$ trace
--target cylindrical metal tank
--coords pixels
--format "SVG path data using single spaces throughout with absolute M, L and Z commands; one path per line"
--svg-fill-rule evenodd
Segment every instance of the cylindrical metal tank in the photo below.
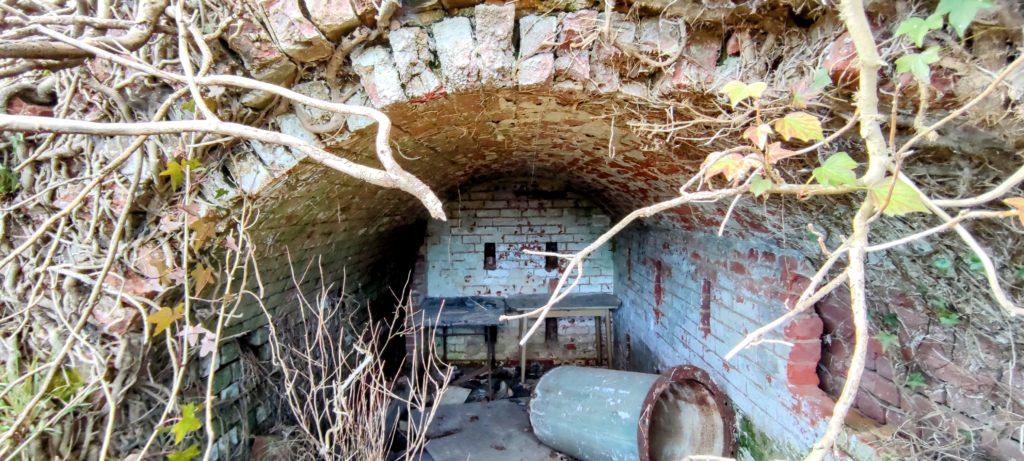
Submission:
M 660 375 L 563 365 L 546 373 L 539 381 L 530 404 L 530 418 L 535 434 L 546 445 L 583 461 L 664 461 L 681 460 L 690 455 L 729 456 L 732 451 L 733 410 L 722 393 L 703 370 L 690 366 L 677 366 Z

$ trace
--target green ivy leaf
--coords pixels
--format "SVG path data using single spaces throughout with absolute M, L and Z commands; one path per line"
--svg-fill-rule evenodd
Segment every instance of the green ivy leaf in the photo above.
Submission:
M 215 191 L 214 198 L 218 199 L 228 194 L 227 190 L 223 188 L 219 188 Z
M 1018 266 L 1016 269 L 1015 274 L 1016 278 L 1023 280 L 1024 280 L 1024 266 Z
M 765 193 L 773 184 L 771 181 L 765 178 L 758 174 L 753 176 L 751 182 L 750 191 L 755 197 L 759 197 L 765 194 Z
M 172 426 L 171 431 L 175 436 L 175 444 L 179 443 L 190 433 L 201 428 L 202 424 L 195 414 L 197 407 L 193 402 L 192 404 L 187 404 L 182 406 L 182 415 L 180 420 Z
M 24 143 L 24 134 L 19 132 L 8 136 L 9 141 L 12 145 L 13 151 L 20 151 Z
M 924 204 L 919 194 L 910 186 L 901 180 L 897 180 L 893 187 L 890 195 L 890 185 L 892 185 L 892 177 L 888 180 L 883 180 L 881 184 L 870 188 L 869 191 L 869 196 L 877 207 L 885 205 L 883 213 L 888 216 L 898 216 L 915 212 L 931 213 Z
M 989 0 L 940 0 L 940 1 L 933 16 L 940 16 L 948 14 L 948 21 L 960 37 L 964 37 L 966 30 L 974 20 L 979 10 L 992 7 L 993 3 Z
M 980 257 L 976 254 L 972 254 L 965 259 L 968 264 L 969 270 L 976 272 L 984 272 L 984 266 Z
M 953 263 L 949 258 L 943 257 L 938 257 L 932 260 L 932 266 L 939 271 L 940 275 L 948 277 L 948 276 L 952 275 Z
M 12 169 L 4 165 L 0 165 L 0 197 L 17 191 L 20 187 L 20 181 L 19 174 Z
M 908 18 L 902 21 L 896 29 L 895 36 L 905 35 L 913 41 L 917 47 L 922 47 L 925 36 L 932 30 L 938 29 L 942 27 L 942 20 L 941 16 L 932 15 L 925 19 L 914 17 Z
M 749 84 L 736 80 L 734 80 L 727 83 L 720 88 L 719 92 L 728 96 L 733 107 L 736 107 L 739 103 L 748 98 L 759 99 L 768 86 L 763 82 L 758 82 Z
M 882 316 L 881 321 L 884 326 L 891 328 L 896 328 L 900 326 L 899 320 L 898 316 L 894 313 L 887 313 Z
M 172 160 L 167 163 L 166 169 L 160 172 L 158 176 L 168 176 L 171 182 L 172 188 L 177 189 L 184 180 L 184 172 L 179 162 L 175 160 Z
M 182 102 L 181 109 L 183 110 L 191 113 L 195 113 L 196 109 L 195 101 L 191 99 L 187 101 L 183 103 Z
M 923 375 L 919 372 L 913 372 L 908 375 L 904 385 L 914 391 L 918 390 L 926 385 Z
M 829 86 L 833 84 L 832 80 L 827 70 L 823 68 L 817 68 L 813 75 L 812 88 L 816 90 L 820 91 Z
M 943 298 L 931 298 L 928 302 L 929 305 L 937 311 L 943 311 L 948 310 L 948 301 Z
M 177 189 L 184 181 L 185 171 L 197 169 L 201 166 L 201 162 L 196 159 L 191 159 L 187 160 L 184 160 L 179 163 L 177 160 L 168 160 L 166 169 L 160 172 L 159 176 L 168 176 L 172 184 L 172 188 Z
M 788 114 L 781 119 L 775 121 L 774 129 L 787 141 L 791 138 L 796 138 L 803 141 L 820 140 L 824 139 L 823 131 L 820 120 L 813 115 L 799 111 Z
M 855 183 L 856 177 L 854 169 L 858 164 L 845 152 L 837 152 L 831 156 L 823 163 L 821 167 L 815 168 L 812 172 L 812 177 L 819 183 L 826 186 L 843 186 Z
M 938 52 L 940 48 L 933 46 L 921 53 L 908 54 L 901 57 L 896 60 L 896 69 L 898 73 L 910 72 L 919 81 L 926 84 L 930 82 L 930 65 L 939 60 Z
M 898 335 L 886 331 L 882 331 L 875 335 L 875 339 L 880 343 L 882 347 L 884 352 L 888 352 L 893 347 L 899 346 L 899 342 Z
M 200 450 L 198 444 L 192 444 L 186 449 L 173 452 L 167 455 L 167 461 L 192 461 L 196 457 L 200 455 Z
M 960 317 L 957 313 L 947 310 L 941 310 L 938 314 L 939 321 L 941 325 L 948 327 L 954 327 L 960 323 Z
M 69 402 L 85 384 L 77 370 L 69 367 L 64 367 L 54 378 L 49 387 L 49 393 L 53 396 L 65 402 Z

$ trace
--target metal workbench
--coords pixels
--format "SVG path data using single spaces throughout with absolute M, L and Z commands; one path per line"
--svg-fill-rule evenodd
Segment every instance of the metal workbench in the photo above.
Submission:
M 568 295 L 549 310 L 546 318 L 575 317 L 595 317 L 595 333 L 598 350 L 598 362 L 605 358 L 605 366 L 611 368 L 614 341 L 613 324 L 611 320 L 611 313 L 621 305 L 621 301 L 614 294 L 604 293 L 582 293 Z M 517 314 L 530 311 L 542 306 L 550 299 L 550 295 L 544 294 L 537 295 L 519 295 L 511 296 L 505 299 L 506 304 L 509 310 Z M 525 382 L 526 367 L 526 345 L 520 345 L 521 381 Z M 519 336 L 522 337 L 526 330 L 526 325 L 534 319 L 522 317 L 519 321 Z M 602 336 L 602 323 L 604 332 Z
M 429 297 L 422 300 L 414 314 L 413 324 L 424 329 L 431 329 L 436 335 L 439 328 L 442 341 L 442 360 L 448 362 L 448 338 L 452 336 L 483 335 L 487 347 L 487 362 L 489 377 L 493 372 L 496 363 L 495 348 L 497 337 L 497 326 L 501 323 L 498 318 L 506 312 L 506 304 L 503 298 L 495 297 Z M 451 333 L 450 328 L 467 328 L 478 329 L 476 333 Z M 489 387 L 488 396 L 494 391 Z

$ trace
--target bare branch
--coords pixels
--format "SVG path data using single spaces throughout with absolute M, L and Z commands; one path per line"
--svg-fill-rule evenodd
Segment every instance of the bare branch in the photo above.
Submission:
M 132 51 L 136 50 L 146 43 L 153 34 L 156 22 L 166 7 L 168 0 L 141 0 L 136 11 L 136 21 L 142 27 L 132 29 L 124 35 L 116 37 L 102 37 L 85 39 L 85 43 L 95 46 L 105 46 Z M 53 59 L 83 58 L 91 54 L 76 46 L 50 41 L 2 40 L 0 44 L 0 58 Z M 32 20 L 26 16 L 25 20 Z
M 866 251 L 871 252 L 882 251 L 906 244 L 935 234 L 943 232 L 957 225 L 961 222 L 970 219 L 1002 218 L 1013 217 L 1018 213 L 1012 209 L 1007 211 L 977 211 L 965 212 L 941 225 L 933 227 L 917 233 L 892 241 L 867 247 Z
M 880 126 L 881 116 L 878 109 L 878 71 L 884 64 L 877 50 L 876 43 L 866 16 L 862 0 L 842 0 L 839 6 L 840 12 L 857 52 L 859 64 L 857 103 L 860 126 L 860 135 L 864 139 L 869 158 L 868 168 L 862 179 L 862 183 L 869 184 L 882 180 L 890 162 L 889 149 Z
M 969 207 L 981 205 L 1004 196 L 1021 183 L 1024 182 L 1024 166 L 1022 166 L 1002 182 L 995 187 L 984 193 L 974 197 L 959 199 L 933 199 L 932 201 L 936 206 L 944 208 Z
M 1024 315 L 1024 308 L 1015 305 L 1003 289 L 994 264 L 984 248 L 980 245 L 971 233 L 958 223 L 951 225 L 958 235 L 971 249 L 979 259 L 983 267 L 993 296 L 997 302 L 1009 315 L 1014 316 Z M 925 195 L 915 183 L 901 172 L 898 177 L 916 191 L 927 208 L 948 223 L 954 221 L 952 217 Z
M 868 330 L 864 263 L 865 259 L 868 233 L 868 221 L 874 210 L 870 200 L 865 199 L 853 220 L 853 231 L 848 243 L 848 265 L 845 272 L 848 276 L 854 332 L 854 347 L 850 360 L 847 377 L 841 393 L 836 402 L 824 434 L 814 445 L 804 461 L 822 461 L 833 446 L 836 438 L 843 429 L 846 416 L 855 399 L 866 362 L 868 343 Z
M 195 77 L 195 83 L 204 86 L 229 86 L 271 93 L 299 103 L 330 112 L 369 117 L 378 123 L 375 144 L 377 157 L 397 185 L 383 187 L 396 187 L 417 197 L 424 205 L 434 219 L 446 220 L 441 202 L 429 187 L 414 176 L 403 170 L 394 159 L 390 145 L 391 120 L 385 113 L 372 108 L 324 101 L 310 97 L 282 87 L 252 79 L 229 75 Z M 61 41 L 81 48 L 103 58 L 154 76 L 177 82 L 187 84 L 189 80 L 186 76 L 170 73 L 141 62 L 108 52 L 92 45 L 45 28 L 41 26 L 36 26 L 40 32 Z M 315 154 L 310 157 L 317 161 L 330 159 Z M 335 164 L 324 164 L 335 169 Z
M 729 361 L 739 352 L 760 339 L 768 333 L 791 320 L 830 293 L 847 279 L 847 271 L 843 272 L 819 290 L 818 286 L 834 265 L 847 250 L 847 244 L 844 243 L 831 254 L 811 278 L 807 286 L 798 298 L 796 304 L 781 316 L 747 335 L 724 356 L 724 360 Z
M 1024 64 L 1024 54 L 1016 59 L 1001 71 L 985 89 L 968 102 L 952 112 L 945 117 L 934 124 L 921 130 L 912 138 L 905 143 L 897 152 L 897 156 L 905 153 L 919 141 L 947 123 L 961 115 L 992 93 L 1000 83 L 1012 74 Z

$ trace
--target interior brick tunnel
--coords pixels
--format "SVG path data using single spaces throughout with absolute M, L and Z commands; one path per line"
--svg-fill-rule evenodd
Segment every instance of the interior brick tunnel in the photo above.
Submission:
M 574 47 L 580 28 L 592 27 L 604 14 L 590 8 L 537 17 L 508 4 L 468 7 L 465 15 L 411 23 L 392 32 L 387 43 L 356 49 L 351 59 L 360 81 L 349 101 L 370 104 L 384 111 L 394 123 L 391 138 L 404 168 L 427 183 L 446 203 L 447 222 L 430 220 L 420 204 L 402 192 L 374 187 L 319 165 L 286 148 L 250 143 L 239 146 L 222 182 L 203 185 L 224 204 L 242 195 L 254 199 L 261 216 L 253 233 L 261 248 L 262 304 L 273 311 L 288 309 L 296 295 L 292 269 L 312 268 L 299 286 L 306 292 L 344 279 L 346 292 L 387 305 L 391 292 L 411 288 L 411 297 L 545 293 L 563 268 L 547 268 L 543 257 L 523 254 L 553 241 L 561 252 L 578 250 L 631 210 L 674 196 L 681 183 L 695 171 L 711 148 L 665 149 L 632 131 L 613 110 L 625 99 L 667 87 L 700 93 L 734 74 L 719 62 L 721 53 L 748 60 L 750 49 L 723 49 L 724 30 L 698 31 L 685 40 L 688 54 L 708 61 L 701 67 L 682 60 L 668 71 L 623 72 L 610 63 L 621 57 L 600 43 Z M 834 298 L 780 330 L 779 340 L 750 347 L 728 362 L 722 357 L 748 333 L 785 312 L 785 302 L 796 298 L 820 259 L 814 239 L 787 240 L 779 229 L 797 229 L 815 206 L 787 210 L 742 200 L 718 237 L 728 203 L 697 204 L 672 210 L 628 227 L 587 262 L 581 291 L 614 293 L 623 303 L 614 316 L 614 368 L 656 373 L 684 363 L 706 370 L 736 408 L 741 448 L 798 457 L 821 435 L 841 383 L 834 375 L 843 371 L 849 328 Z M 986 383 L 978 383 L 977 393 L 940 400 L 904 389 L 875 341 L 868 370 L 850 425 L 855 436 L 843 440 L 843 450 L 853 458 L 872 458 L 871 444 L 886 427 L 928 413 L 930 406 L 976 405 Z M 222 445 L 236 446 L 275 418 L 262 390 L 240 380 L 246 365 L 233 350 L 249 348 L 265 359 L 266 319 L 258 302 L 244 304 L 227 331 L 239 339 L 225 345 L 215 390 L 234 407 L 220 413 L 228 428 Z M 295 112 L 276 116 L 270 124 L 284 132 L 317 142 L 352 161 L 374 165 L 375 123 L 353 115 L 337 133 L 313 134 Z M 616 14 L 613 23 L 623 40 L 647 46 L 683 46 L 674 22 L 653 17 L 634 22 Z M 596 345 L 585 341 L 593 323 L 562 320 L 557 345 L 543 358 L 556 363 L 587 362 Z M 287 74 L 291 62 L 277 50 L 232 43 L 250 69 Z M 936 349 L 936 365 L 952 383 L 971 372 Z M 499 337 L 499 359 L 514 365 L 514 329 Z M 293 86 L 297 91 L 324 98 L 332 90 L 311 78 Z M 991 434 L 986 442 L 992 453 L 1013 449 L 1014 440 Z M 483 269 L 487 243 L 494 244 L 500 268 Z M 451 352 L 469 360 L 481 353 L 470 341 Z M 292 58 L 314 45 L 296 40 L 296 48 L 280 47 Z M 330 116 L 300 107 L 303 119 L 326 121 Z M 822 41 L 827 32 L 812 28 L 803 31 L 807 41 Z M 285 8 L 278 27 L 303 21 Z M 896 311 L 910 321 L 918 314 Z

